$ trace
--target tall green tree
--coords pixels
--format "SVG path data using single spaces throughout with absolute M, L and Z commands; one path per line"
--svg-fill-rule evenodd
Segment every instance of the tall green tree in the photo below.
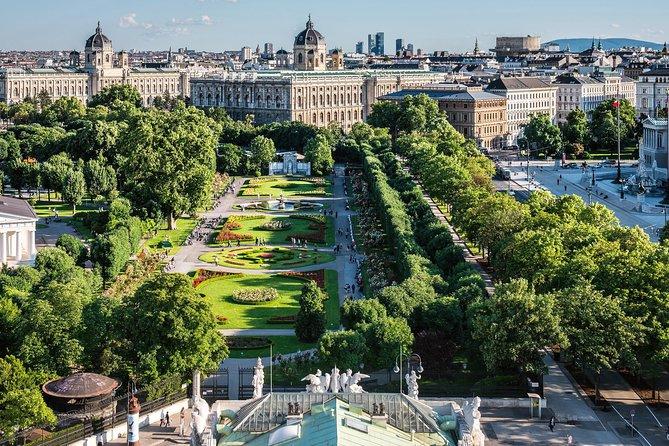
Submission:
M 249 164 L 252 172 L 257 176 L 267 169 L 269 163 L 273 160 L 276 155 L 276 151 L 274 143 L 271 139 L 263 136 L 256 136 L 251 142 L 249 146 L 250 156 Z
M 189 277 L 182 274 L 170 274 L 160 273 L 144 282 L 134 294 L 126 300 L 125 311 L 125 337 L 128 341 L 129 364 L 138 364 L 134 373 L 146 383 L 165 375 L 176 374 L 184 378 L 191 375 L 194 370 L 210 370 L 218 368 L 221 361 L 227 357 L 227 347 L 217 330 L 217 326 L 210 306 L 195 290 Z
M 205 116 L 203 112 L 191 107 L 177 109 L 171 112 L 152 109 L 140 115 L 125 132 L 121 140 L 120 148 L 121 158 L 117 172 L 120 177 L 121 187 L 136 209 L 143 210 L 146 216 L 167 218 L 169 229 L 175 229 L 175 219 L 186 213 L 193 213 L 209 204 L 212 192 L 212 183 L 215 170 L 215 149 L 217 145 L 217 125 Z
M 620 134 L 621 143 L 623 146 L 628 144 L 635 143 L 636 133 L 636 111 L 633 105 L 627 99 L 609 99 L 600 103 L 592 113 L 590 124 L 591 140 L 591 146 L 594 151 L 607 151 L 613 154 L 617 147 L 618 135 Z M 618 111 L 614 104 L 615 100 L 620 102 L 620 126 L 618 126 Z
M 321 176 L 331 173 L 334 163 L 331 146 L 328 140 L 324 135 L 319 133 L 307 143 L 304 151 L 306 160 L 311 163 L 312 174 Z
M 328 364 L 333 364 L 342 370 L 351 369 L 355 370 L 362 364 L 367 350 L 365 339 L 362 334 L 351 330 L 337 331 L 327 332 L 321 336 L 318 346 L 318 353 L 321 360 Z
M 563 146 L 562 135 L 559 128 L 551 122 L 551 118 L 545 114 L 532 115 L 529 122 L 524 128 L 524 138 L 528 141 L 531 150 L 540 150 L 544 153 L 551 156 L 561 151 Z
M 326 324 L 324 302 L 327 297 L 314 281 L 310 281 L 303 286 L 300 298 L 300 308 L 296 318 L 295 329 L 296 335 L 299 340 L 303 342 L 315 342 L 325 332 Z
M 80 168 L 74 168 L 64 180 L 62 186 L 62 197 L 65 202 L 72 206 L 73 210 L 73 213 L 76 213 L 76 206 L 81 204 L 86 193 L 86 183 L 84 174 Z
M 539 351 L 544 347 L 558 343 L 568 344 L 559 327 L 559 317 L 555 307 L 555 299 L 548 295 L 536 295 L 525 279 L 518 279 L 505 284 L 498 285 L 495 294 L 492 298 L 476 302 L 470 308 L 470 319 L 471 335 L 474 341 L 479 345 L 487 371 L 491 373 L 513 372 L 518 370 L 531 373 L 539 373 L 544 369 Z
M 135 87 L 125 84 L 115 84 L 105 88 L 95 95 L 93 97 L 89 103 L 89 107 L 102 106 L 111 106 L 115 101 L 126 102 L 138 107 L 142 107 L 142 101 L 141 96 Z

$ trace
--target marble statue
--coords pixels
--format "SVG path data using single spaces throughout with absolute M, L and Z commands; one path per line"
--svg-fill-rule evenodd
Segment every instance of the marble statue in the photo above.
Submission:
M 358 383 L 364 378 L 369 378 L 369 375 L 364 374 L 357 372 L 351 376 L 348 382 L 348 393 L 363 393 L 364 391 L 362 387 Z M 351 373 L 351 369 L 347 370 L 347 375 Z
M 336 366 L 332 369 L 331 374 L 331 376 L 330 389 L 332 393 L 338 393 L 340 389 L 340 374 L 339 370 Z
M 305 386 L 306 393 L 364 393 L 363 389 L 358 383 L 363 379 L 370 376 L 359 372 L 354 374 L 350 368 L 344 373 L 340 373 L 339 369 L 335 366 L 332 370 L 332 374 L 328 373 L 322 374 L 321 370 L 317 370 L 316 374 L 309 374 L 301 380 L 309 383 Z
M 306 393 L 326 393 L 330 385 L 331 378 L 329 372 L 323 375 L 320 369 L 314 374 L 309 374 L 300 381 L 307 381 L 310 383 L 306 385 Z
M 405 377 L 406 385 L 407 383 L 408 396 L 415 399 L 418 399 L 418 390 L 419 392 L 418 380 L 422 378 L 418 375 L 417 375 L 415 370 L 410 371 L 412 372 L 406 374 Z
M 484 446 L 485 440 L 485 436 L 482 431 L 480 423 L 481 414 L 479 410 L 481 400 L 478 396 L 469 401 L 466 401 L 462 408 L 463 414 L 470 431 L 472 438 L 472 446 Z
M 261 397 L 263 392 L 264 380 L 264 367 L 260 358 L 258 358 L 256 364 L 254 368 L 254 375 L 252 380 L 252 384 L 254 388 L 253 395 L 253 400 Z
M 656 173 L 658 165 L 657 164 L 657 160 L 653 160 L 650 177 L 654 182 L 656 179 Z
M 341 373 L 340 384 L 341 392 L 344 393 L 348 393 L 348 391 L 349 381 L 352 374 L 352 372 L 349 368 L 347 371 L 342 374 Z
M 194 400 L 190 426 L 191 428 L 190 446 L 201 446 L 205 444 L 204 433 L 207 427 L 207 419 L 208 421 L 210 411 L 209 406 L 206 401 L 199 397 L 195 397 Z

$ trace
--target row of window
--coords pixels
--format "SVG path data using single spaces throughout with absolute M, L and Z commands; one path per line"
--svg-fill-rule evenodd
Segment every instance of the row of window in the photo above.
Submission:
M 326 112 L 328 113 L 321 112 L 318 114 L 314 112 L 311 116 L 311 120 L 306 123 L 321 126 L 331 122 L 335 122 L 345 124 L 347 120 L 356 122 L 363 117 L 363 111 L 353 110 L 354 111 L 349 110 L 346 112 L 343 111 L 339 112 Z M 300 122 L 305 122 L 305 116 L 301 113 L 297 115 L 297 120 Z M 307 120 L 310 115 L 306 115 Z

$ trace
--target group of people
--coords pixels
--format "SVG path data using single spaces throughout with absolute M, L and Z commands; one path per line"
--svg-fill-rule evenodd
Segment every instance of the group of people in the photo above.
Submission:
M 305 248 L 305 250 L 308 246 L 307 242 L 306 240 L 293 237 L 291 237 L 291 245 L 292 247 Z
M 263 238 L 257 237 L 255 239 L 255 246 L 266 246 L 267 244 L 267 240 Z
M 192 245 L 194 241 L 200 242 L 205 241 L 208 236 L 211 232 L 211 230 L 217 227 L 220 221 L 220 217 L 214 217 L 216 218 L 205 219 L 203 218 L 188 236 L 185 242 L 188 245 Z
M 181 408 L 179 415 L 179 436 L 185 436 L 185 408 Z M 160 418 L 160 427 L 171 427 L 171 423 L 170 416 L 168 411 L 161 411 Z

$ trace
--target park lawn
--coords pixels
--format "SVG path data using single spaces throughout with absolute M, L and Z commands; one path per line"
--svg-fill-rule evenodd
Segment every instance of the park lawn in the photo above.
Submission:
M 275 245 L 283 245 L 290 244 L 290 237 L 297 236 L 301 233 L 316 233 L 317 231 L 308 227 L 315 223 L 304 219 L 287 217 L 261 216 L 261 218 L 244 220 L 239 220 L 241 227 L 233 231 L 239 233 L 250 234 L 253 239 L 252 241 L 242 242 L 242 245 L 254 245 L 256 238 L 264 239 L 266 244 Z M 289 221 L 292 225 L 290 229 L 276 231 L 261 229 L 260 226 L 271 221 Z M 333 220 L 330 216 L 326 218 L 325 246 L 332 246 L 335 242 L 335 236 Z M 227 246 L 227 242 L 221 243 L 217 243 L 216 238 L 222 227 L 224 221 L 212 235 L 212 239 L 213 245 L 223 246 Z M 237 245 L 234 240 L 231 245 Z M 242 216 L 245 214 L 238 214 Z
M 232 248 L 225 250 L 212 252 L 208 252 L 200 256 L 200 260 L 222 266 L 245 269 L 268 269 L 273 270 L 297 268 L 322 263 L 332 262 L 336 258 L 333 254 L 326 252 L 303 249 L 276 247 L 246 247 L 244 248 Z
M 58 213 L 60 217 L 71 217 L 73 214 L 72 206 L 61 201 L 55 201 L 39 200 L 33 207 L 38 217 L 51 217 L 54 215 L 52 209 L 55 209 Z M 77 212 L 82 212 L 95 210 L 99 209 L 99 206 L 93 203 L 86 202 L 76 207 Z
M 316 343 L 304 343 L 299 341 L 296 336 L 270 336 L 266 337 L 272 342 L 272 355 L 283 355 L 311 349 L 318 347 Z M 270 348 L 260 348 L 258 349 L 230 349 L 229 354 L 229 358 L 245 358 L 268 357 L 270 356 Z
M 214 277 L 201 283 L 197 288 L 197 292 L 203 294 L 211 304 L 214 315 L 227 318 L 227 322 L 219 324 L 219 328 L 292 328 L 292 324 L 270 324 L 266 321 L 272 316 L 289 316 L 296 315 L 299 310 L 299 298 L 301 294 L 301 290 L 305 282 L 300 278 L 284 276 L 279 274 L 270 275 L 264 274 L 236 274 L 231 276 Z M 332 330 L 340 326 L 339 303 L 336 271 L 326 270 L 326 290 L 328 294 L 328 299 L 325 304 L 327 327 Z M 231 297 L 234 290 L 242 288 L 262 288 L 271 287 L 277 289 L 280 298 L 267 303 L 256 305 L 246 305 L 233 302 Z
M 261 177 L 248 180 L 244 185 L 240 191 L 240 196 L 254 196 L 267 197 L 271 195 L 274 198 L 279 198 L 282 194 L 284 197 L 303 196 L 332 196 L 332 186 L 330 180 L 324 179 L 324 184 L 317 184 L 318 177 L 296 177 L 276 176 L 274 177 Z M 268 178 L 272 179 L 266 180 Z
M 163 229 L 158 230 L 156 235 L 147 240 L 144 246 L 149 248 L 150 251 L 155 251 L 164 250 L 160 246 L 161 242 L 167 239 L 171 243 L 171 248 L 169 248 L 169 255 L 175 255 L 180 249 L 182 245 L 188 236 L 198 224 L 198 218 L 179 218 L 176 222 L 176 229 L 173 230 Z
M 608 151 L 594 151 L 590 152 L 590 157 L 592 160 L 617 159 L 617 151 L 613 153 L 607 150 Z M 638 152 L 637 147 L 631 146 L 621 148 L 621 159 L 630 160 L 638 160 Z

